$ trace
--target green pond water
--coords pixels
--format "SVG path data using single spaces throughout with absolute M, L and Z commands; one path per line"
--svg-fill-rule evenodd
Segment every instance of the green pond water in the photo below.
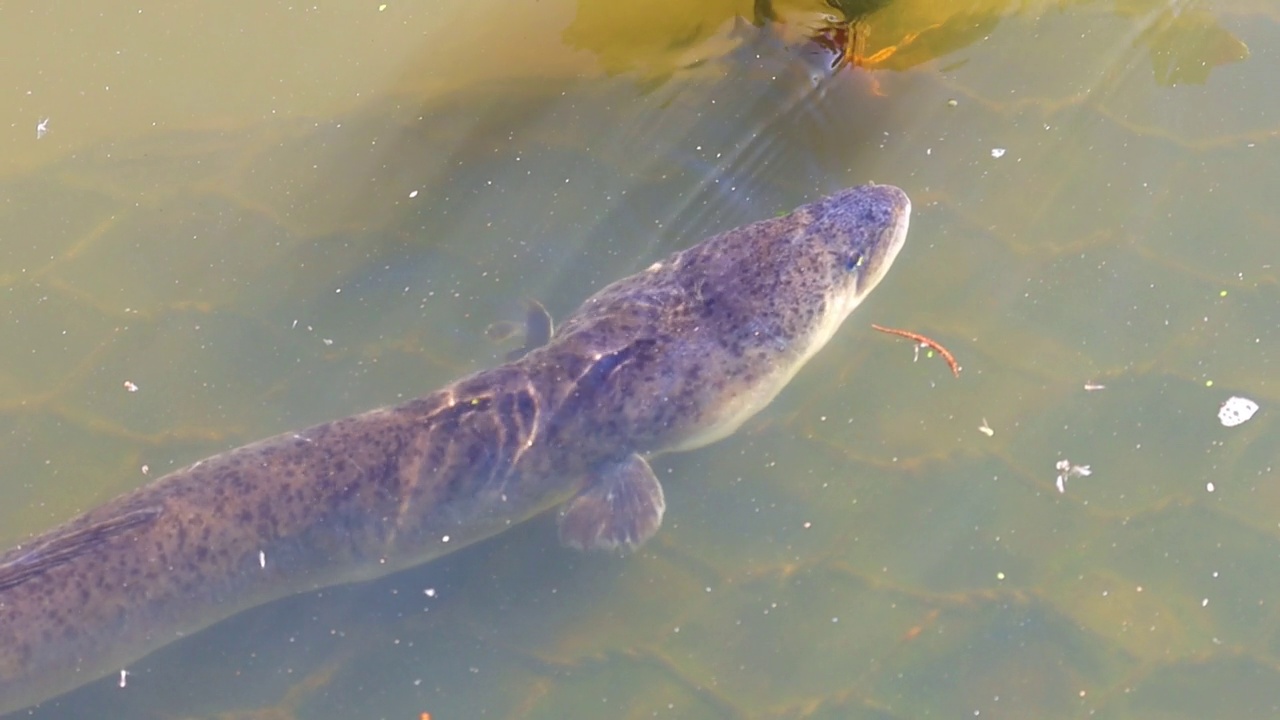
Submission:
M 834 65 L 839 6 L 816 3 L 548 0 L 539 3 L 135 4 L 108 9 L 90 2 L 0 9 L 5 99 L 0 134 L 0 540 L 6 547 L 177 467 L 242 443 L 425 393 L 512 350 L 485 330 L 521 317 L 528 297 L 562 317 L 598 287 L 719 230 L 772 215 L 844 186 L 875 180 L 902 186 L 915 202 L 911 236 L 889 277 L 775 403 L 723 443 L 654 460 L 669 508 L 660 534 L 633 557 L 586 556 L 558 547 L 550 517 L 383 581 L 302 595 L 246 613 L 170 646 L 114 675 L 16 717 L 55 718 L 720 718 L 1258 718 L 1280 709 L 1280 441 L 1276 440 L 1280 151 L 1280 10 L 1271 2 L 949 2 L 895 0 L 862 20 L 864 66 Z M 870 323 L 917 330 L 947 345 L 964 369 L 959 377 L 907 341 L 871 331 Z M 1223 428 L 1217 409 L 1235 394 L 1262 406 L 1251 422 Z M 1061 460 L 1091 469 L 1056 485 Z

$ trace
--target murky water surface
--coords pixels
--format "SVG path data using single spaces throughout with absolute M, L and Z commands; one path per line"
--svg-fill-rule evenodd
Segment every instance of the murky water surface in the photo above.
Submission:
M 1264 717 L 1280 707 L 1280 484 L 1276 408 L 1280 128 L 1280 11 L 1262 0 L 1021 3 L 893 0 L 861 22 L 863 67 L 832 66 L 843 38 L 822 32 L 841 12 L 823 3 L 546 1 L 538 3 L 134 4 L 53 3 L 0 9 L 0 90 L 0 543 L 7 546 L 185 463 L 258 438 L 421 394 L 508 352 L 485 328 L 519 318 L 529 296 L 562 316 L 594 289 L 707 235 L 869 179 L 901 185 L 916 202 L 911 237 L 889 278 L 775 404 L 722 444 L 654 461 L 670 506 L 660 536 L 632 558 L 584 556 L 559 548 L 546 518 L 430 565 L 370 584 L 311 593 L 244 614 L 142 660 L 127 671 L 45 704 L 31 717 L 240 718 L 551 718 Z M 958 380 L 938 358 L 869 328 L 871 322 L 924 332 L 948 346 L 964 369 Z M 1233 394 L 1255 399 L 1260 413 L 1235 429 L 1218 424 L 1218 406 Z M 1091 469 L 1056 487 L 1062 461 Z

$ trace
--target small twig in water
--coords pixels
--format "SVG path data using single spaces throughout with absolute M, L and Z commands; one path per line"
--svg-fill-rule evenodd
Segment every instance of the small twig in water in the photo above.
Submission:
M 956 378 L 960 373 L 960 367 L 951 353 L 939 343 L 923 335 L 909 331 L 872 324 L 873 329 L 913 340 L 920 345 L 936 350 L 947 363 Z

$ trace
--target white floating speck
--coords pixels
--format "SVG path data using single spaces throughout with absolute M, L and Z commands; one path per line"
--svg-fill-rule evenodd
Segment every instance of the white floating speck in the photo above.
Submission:
M 1224 427 L 1233 427 L 1250 420 L 1259 408 L 1258 403 L 1246 398 L 1232 396 L 1222 403 L 1217 416 Z
M 36 139 L 40 140 L 50 131 L 48 126 L 50 118 L 46 117 L 38 121 L 36 129 Z
M 983 418 L 982 425 L 978 427 L 979 431 L 990 438 L 994 435 L 994 431 L 989 425 L 986 419 L 987 418 Z
M 1215 490 L 1215 486 L 1213 482 L 1206 482 L 1206 491 L 1212 494 Z
M 119 687 L 121 688 L 125 688 L 127 683 L 127 679 L 128 671 L 124 669 L 120 670 Z
M 265 569 L 266 561 L 265 551 L 259 551 L 259 557 L 260 567 Z
M 138 391 L 139 387 L 134 383 L 132 381 L 126 380 L 123 384 L 124 389 L 129 392 L 133 393 Z
M 991 157 L 998 159 L 1004 156 L 1007 150 L 1004 148 L 992 148 L 991 153 Z
M 1088 477 L 1092 472 L 1090 465 L 1075 465 L 1065 458 L 1057 462 L 1055 467 L 1058 471 L 1058 475 L 1056 481 L 1056 487 L 1060 493 L 1064 493 L 1067 479 L 1070 477 Z

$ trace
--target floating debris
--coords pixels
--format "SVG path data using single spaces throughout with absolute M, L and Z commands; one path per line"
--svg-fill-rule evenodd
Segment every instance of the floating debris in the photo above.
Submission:
M 924 347 L 937 351 L 947 363 L 952 372 L 954 377 L 958 377 L 961 369 L 954 357 L 947 349 L 937 342 L 923 335 L 914 332 L 872 324 L 872 328 L 878 331 L 910 339 L 916 342 L 917 360 L 919 347 Z
M 1060 493 L 1065 493 L 1066 482 L 1071 477 L 1088 477 L 1092 472 L 1089 465 L 1075 465 L 1065 458 L 1057 462 L 1055 467 L 1058 471 L 1058 475 L 1056 481 L 1056 487 Z
M 140 387 L 131 381 L 127 380 L 122 384 L 125 390 L 131 393 L 137 392 Z
M 1222 403 L 1218 412 L 1218 417 L 1222 425 L 1226 427 L 1234 427 L 1250 420 L 1259 408 L 1257 403 L 1247 398 L 1232 396 Z
M 1005 148 L 998 148 L 992 148 L 991 153 L 991 157 L 998 159 L 1004 156 L 1007 151 Z
M 1098 383 L 1088 382 L 1083 385 L 1084 389 L 1085 390 L 1090 392 L 1103 390 L 1107 388 L 1105 385 Z
M 994 430 L 990 427 L 986 418 L 984 417 L 982 421 L 982 425 L 979 426 L 978 430 L 987 436 L 991 438 L 994 434 Z

